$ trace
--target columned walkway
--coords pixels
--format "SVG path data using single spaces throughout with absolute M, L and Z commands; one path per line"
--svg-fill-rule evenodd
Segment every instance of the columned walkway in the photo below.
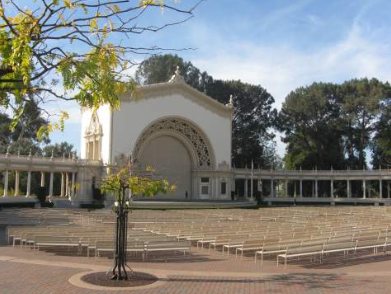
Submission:
M 226 171 L 228 177 L 232 177 L 232 183 L 225 187 L 232 187 L 232 191 L 241 199 L 248 200 L 262 199 L 268 203 L 281 202 L 298 203 L 302 202 L 321 203 L 370 203 L 391 204 L 391 169 L 377 170 L 266 170 L 242 169 L 233 169 Z M 3 188 L 0 198 L 5 199 L 11 197 L 28 198 L 40 187 L 44 189 L 49 197 L 58 196 L 74 201 L 76 197 L 79 203 L 92 202 L 92 185 L 94 177 L 97 184 L 104 174 L 104 166 L 101 161 L 83 160 L 72 158 L 63 158 L 12 155 L 8 154 L 0 154 L 0 184 Z
M 40 157 L 30 155 L 26 156 L 18 155 L 6 154 L 0 154 L 0 177 L 3 188 L 2 198 L 15 197 L 24 197 L 29 198 L 37 188 L 37 184 L 33 188 L 33 176 L 39 184 L 47 193 L 47 197 L 59 196 L 73 200 L 77 192 L 82 193 L 85 188 L 83 185 L 83 180 L 85 185 L 91 185 L 91 176 L 85 177 L 89 174 L 99 173 L 99 169 L 101 166 L 101 161 L 88 161 L 76 159 L 75 157 L 69 158 Z M 54 191 L 54 184 L 56 174 L 60 180 L 60 189 L 57 195 Z M 23 184 L 22 181 L 22 175 L 25 175 Z M 12 187 L 10 186 L 11 178 L 13 183 Z M 21 186 L 25 187 L 22 192 Z
M 233 173 L 236 189 L 236 194 L 249 199 L 260 197 L 265 201 L 270 202 L 332 202 L 344 202 L 348 203 L 363 202 L 383 202 L 387 203 L 391 201 L 391 169 L 379 170 L 266 170 L 234 169 Z

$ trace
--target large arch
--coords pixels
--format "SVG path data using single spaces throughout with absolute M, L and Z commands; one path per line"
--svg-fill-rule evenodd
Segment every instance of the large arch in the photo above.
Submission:
M 192 167 L 196 169 L 213 169 L 215 166 L 215 158 L 214 151 L 206 134 L 194 123 L 184 118 L 175 116 L 176 117 L 167 117 L 159 119 L 153 122 L 146 127 L 138 138 L 133 151 L 133 158 L 137 161 L 143 149 L 148 143 L 152 139 L 159 136 L 171 136 L 176 138 L 186 146 L 192 158 Z
M 191 199 L 193 190 L 192 175 L 193 170 L 212 170 L 215 166 L 215 159 L 214 152 L 209 140 L 203 131 L 192 122 L 180 117 L 166 117 L 157 120 L 148 125 L 142 132 L 137 140 L 132 154 L 135 163 L 142 166 L 151 165 L 156 169 L 157 173 L 170 181 L 177 186 L 177 190 L 168 197 L 172 198 Z

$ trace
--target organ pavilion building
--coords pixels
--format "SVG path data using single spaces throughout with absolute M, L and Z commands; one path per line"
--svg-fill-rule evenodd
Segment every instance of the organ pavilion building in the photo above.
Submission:
M 231 142 L 233 106 L 231 101 L 226 106 L 186 84 L 178 69 L 168 82 L 138 87 L 134 93 L 121 96 L 121 109 L 113 111 L 109 106 L 103 106 L 94 111 L 86 108 L 82 109 L 81 158 L 92 161 L 99 160 L 105 165 L 114 165 L 121 156 L 131 156 L 134 165 L 143 168 L 147 166 L 152 166 L 158 175 L 166 179 L 171 183 L 176 185 L 176 190 L 168 195 L 158 195 L 155 199 L 196 200 L 202 199 L 215 200 L 231 199 L 231 192 L 233 185 L 231 166 Z
M 251 204 L 256 199 L 270 204 L 274 203 L 291 204 L 299 203 L 348 204 L 361 204 L 391 205 L 391 169 L 365 170 L 278 170 L 231 167 L 231 132 L 233 108 L 231 100 L 227 105 L 223 105 L 186 84 L 178 70 L 168 82 L 138 87 L 134 93 L 121 97 L 121 109 L 113 112 L 109 106 L 103 106 L 94 111 L 84 108 L 82 114 L 81 159 L 71 156 L 58 158 L 29 155 L 11 154 L 8 148 L 6 154 L 0 154 L 0 180 L 3 184 L 3 191 L 0 203 L 33 202 L 32 196 L 35 190 L 33 178 L 40 177 L 39 187 L 47 192 L 47 196 L 64 204 L 65 199 L 69 200 L 66 205 L 77 206 L 93 202 L 93 188 L 98 187 L 100 179 L 105 176 L 111 166 L 123 161 L 124 156 L 131 157 L 134 165 L 141 169 L 151 165 L 159 175 L 178 187 L 169 195 L 159 195 L 153 199 L 174 200 L 230 200 L 232 190 L 236 199 Z M 60 176 L 60 187 L 54 188 L 55 176 Z M 26 181 L 25 192 L 20 189 L 21 181 Z M 13 190 L 9 178 L 12 173 L 14 177 Z M 27 179 L 20 178 L 22 173 L 27 173 Z M 107 199 L 109 206 L 112 199 Z

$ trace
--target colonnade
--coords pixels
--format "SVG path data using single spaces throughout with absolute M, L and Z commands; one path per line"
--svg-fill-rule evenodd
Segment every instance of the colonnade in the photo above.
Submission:
M 3 187 L 4 189 L 3 193 L 3 197 L 12 196 L 21 196 L 30 197 L 32 194 L 32 173 L 35 171 L 26 171 L 27 173 L 26 193 L 23 195 L 21 195 L 20 190 L 20 174 L 24 171 L 18 170 L 11 171 L 6 169 L 3 173 Z M 74 196 L 74 190 L 76 178 L 76 172 L 61 172 L 61 180 L 60 195 L 54 195 L 54 178 L 55 172 L 49 172 L 49 187 L 47 196 L 52 197 L 54 196 L 67 197 L 70 199 Z M 13 195 L 9 195 L 9 176 L 12 171 L 15 176 L 14 187 L 14 191 Z M 40 174 L 40 187 L 45 187 L 45 175 L 46 173 L 42 171 Z
M 363 199 L 374 198 L 380 198 L 391 199 L 391 170 L 363 170 L 359 171 L 355 170 L 337 171 L 333 170 L 327 171 L 319 171 L 313 170 L 307 171 L 303 170 L 291 171 L 278 171 L 242 169 L 233 169 L 233 175 L 234 181 L 243 181 L 241 186 L 244 189 L 236 193 L 250 199 L 254 199 L 257 194 L 269 198 L 310 198 L 314 199 L 323 198 L 359 198 Z
M 33 187 L 33 177 L 36 179 L 37 183 L 35 184 L 41 187 L 47 187 L 47 196 L 50 197 L 56 196 L 67 197 L 71 200 L 75 195 L 76 179 L 80 166 L 84 166 L 84 163 L 74 157 L 70 158 L 39 157 L 30 155 L 27 156 L 7 154 L 0 154 L 0 173 L 3 177 L 3 197 L 14 196 L 19 196 L 30 197 L 38 187 Z M 59 195 L 54 195 L 55 187 L 55 175 L 61 174 Z M 12 175 L 13 177 L 14 186 L 10 188 L 10 179 Z M 27 177 L 22 177 L 22 173 L 27 173 Z M 22 194 L 21 189 L 23 183 L 24 188 L 25 188 Z M 11 196 L 10 192 L 10 191 L 13 188 L 13 192 Z M 48 179 L 48 183 L 44 184 Z M 26 181 L 22 183 L 21 181 Z

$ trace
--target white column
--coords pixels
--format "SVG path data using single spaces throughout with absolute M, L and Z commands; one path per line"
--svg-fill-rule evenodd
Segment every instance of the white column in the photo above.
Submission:
M 262 196 L 263 198 L 263 191 L 262 180 L 261 178 L 257 178 L 257 187 L 259 188 L 257 188 L 259 192 L 261 198 Z
M 43 172 L 41 172 L 41 175 L 40 186 L 43 187 L 45 186 L 45 173 Z
M 231 181 L 231 187 L 230 194 L 232 190 L 233 192 L 234 190 L 234 195 L 236 192 L 236 186 L 235 177 L 233 177 Z M 229 196 L 231 197 L 231 193 Z
M 363 199 L 366 199 L 366 182 L 365 178 L 362 182 L 363 188 L 362 186 L 363 190 Z
M 28 171 L 27 182 L 26 198 L 27 196 L 28 198 L 31 194 L 31 171 Z
M 212 177 L 211 180 L 212 185 L 211 196 L 212 199 L 216 199 L 217 183 L 216 178 Z
M 351 198 L 351 189 L 350 180 L 347 180 L 347 198 Z
M 192 199 L 200 199 L 201 189 L 200 183 L 200 179 L 198 175 L 199 174 L 193 173 L 193 181 L 192 185 L 193 189 L 193 194 L 194 198 Z M 80 186 L 83 180 L 83 174 L 82 174 L 79 169 L 78 180 L 78 184 L 79 182 Z M 82 190 L 80 190 L 80 197 L 82 194 Z
M 251 181 L 250 186 L 250 195 L 252 201 L 254 198 L 254 190 L 253 183 L 254 181 L 252 176 L 250 180 Z
M 271 190 L 270 194 L 272 195 L 270 195 L 273 199 L 275 195 L 274 194 L 274 185 L 273 181 L 275 180 L 271 179 L 271 181 L 270 192 Z
M 95 159 L 100 160 L 101 160 L 101 149 L 100 151 L 101 145 L 99 138 L 96 142 L 96 147 L 97 149 L 96 154 L 97 158 Z
M 250 185 L 250 197 L 253 202 L 254 199 L 254 189 L 253 185 L 254 179 L 254 164 L 252 160 L 251 163 L 251 168 Z
M 60 197 L 64 197 L 65 195 L 65 188 L 66 190 L 65 183 L 65 176 L 63 171 L 61 174 L 61 182 Z
M 299 186 L 300 190 L 300 197 L 303 197 L 303 182 L 301 178 L 300 180 L 300 186 L 299 184 L 300 188 Z
M 19 194 L 19 187 L 20 173 L 19 171 L 15 171 L 15 191 L 14 196 L 18 196 Z
M 95 138 L 92 142 L 92 159 L 95 160 L 96 159 L 95 156 L 96 156 L 95 151 Z
M 382 186 L 382 179 L 380 179 L 379 182 L 379 198 L 382 198 L 383 191 Z
M 315 189 L 314 187 L 315 191 L 315 198 L 318 198 L 318 181 L 316 178 L 315 183 Z
M 94 152 L 95 156 L 95 160 L 98 160 L 99 159 L 98 156 L 99 155 L 98 150 L 98 143 L 96 139 L 94 140 L 95 146 L 94 145 L 95 148 Z
M 244 194 L 245 198 L 248 198 L 249 194 L 248 196 L 248 180 L 246 177 L 244 183 L 245 183 L 244 190 Z
M 215 180 L 215 185 L 216 183 L 215 190 L 215 198 L 218 199 L 219 199 L 221 194 L 220 191 L 219 182 L 220 184 L 219 178 L 216 177 Z
M 332 178 L 330 184 L 330 190 L 331 188 L 330 193 L 331 198 L 334 198 L 334 182 Z
M 72 172 L 71 184 L 70 191 L 70 196 L 69 200 L 72 200 L 70 199 L 74 198 L 75 194 L 74 191 L 75 187 L 74 189 L 75 185 L 75 172 Z
M 7 197 L 8 195 L 8 178 L 9 172 L 7 169 L 4 173 L 4 190 L 3 197 Z
M 297 190 L 296 192 L 297 186 L 297 180 L 294 180 L 294 193 L 293 197 L 296 198 L 297 196 Z
M 71 195 L 70 191 L 71 191 L 70 187 L 69 174 L 67 171 L 65 174 L 65 195 L 66 197 L 70 197 Z
M 285 195 L 286 193 L 285 197 L 288 197 L 288 180 L 285 180 Z
M 216 194 L 216 199 L 220 199 L 221 193 L 221 186 L 220 182 L 221 184 L 221 179 L 216 177 L 215 181 L 216 183 L 216 187 L 215 192 L 216 190 L 215 196 Z
M 213 177 L 210 178 L 211 185 L 210 198 L 211 199 L 215 199 L 216 197 L 216 192 L 215 194 L 216 188 L 216 179 Z
M 49 197 L 52 197 L 53 195 L 53 185 L 54 173 L 52 172 L 50 172 L 50 176 L 49 189 Z
M 90 159 L 90 155 L 88 154 L 90 154 L 89 149 L 89 142 L 87 141 L 85 145 L 86 147 L 86 158 L 89 159 Z

